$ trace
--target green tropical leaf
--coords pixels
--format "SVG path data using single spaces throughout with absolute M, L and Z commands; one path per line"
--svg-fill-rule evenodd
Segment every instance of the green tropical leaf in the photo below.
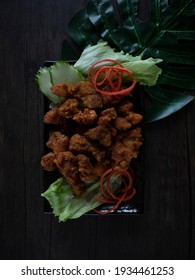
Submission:
M 152 102 L 151 106 L 146 106 L 145 111 L 145 121 L 148 122 L 152 122 L 166 117 L 181 109 L 182 108 L 194 99 L 194 97 L 189 95 L 185 95 L 181 93 L 178 92 L 176 93 L 171 90 L 165 90 L 161 88 L 157 85 L 149 89 L 151 90 L 146 89 L 147 92 L 148 90 L 148 93 L 152 100 Z M 158 94 L 155 93 L 158 92 Z
M 120 51 L 134 55 L 140 55 L 142 59 L 153 58 L 159 58 L 164 61 L 160 65 L 162 72 L 155 87 L 146 88 L 146 91 L 153 100 L 153 105 L 146 116 L 146 121 L 152 121 L 163 118 L 175 112 L 187 104 L 194 99 L 195 87 L 195 0 L 153 0 L 147 1 L 147 7 L 148 14 L 145 18 L 141 15 L 142 11 L 140 5 L 146 2 L 146 1 L 130 0 L 89 0 L 85 8 L 79 13 L 73 17 L 69 25 L 69 34 L 78 45 L 83 49 L 90 45 L 94 45 L 101 39 L 108 42 L 110 46 Z
M 80 47 L 84 49 L 86 46 L 96 44 L 97 41 L 101 39 L 101 37 L 98 33 L 93 25 L 89 19 L 87 13 L 85 9 L 82 9 L 72 18 L 69 24 L 69 33 L 73 35 L 72 36 L 77 38 L 78 39 L 74 41 L 77 42 Z

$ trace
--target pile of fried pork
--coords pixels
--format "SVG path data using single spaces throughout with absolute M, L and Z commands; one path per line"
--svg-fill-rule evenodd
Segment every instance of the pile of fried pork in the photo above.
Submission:
M 44 170 L 51 171 L 57 170 L 65 177 L 67 181 L 73 188 L 74 195 L 80 196 L 86 188 L 86 182 L 99 180 L 101 176 L 107 169 L 111 168 L 115 170 L 127 170 L 130 166 L 132 159 L 137 158 L 139 150 L 143 142 L 142 132 L 140 124 L 143 116 L 134 112 L 134 106 L 130 96 L 115 96 L 101 94 L 96 92 L 91 82 L 87 81 L 82 81 L 73 86 L 68 84 L 62 83 L 52 87 L 51 89 L 54 94 L 61 97 L 63 101 L 45 114 L 43 123 L 51 125 L 51 129 L 48 140 L 46 144 L 50 151 L 42 157 L 41 164 Z

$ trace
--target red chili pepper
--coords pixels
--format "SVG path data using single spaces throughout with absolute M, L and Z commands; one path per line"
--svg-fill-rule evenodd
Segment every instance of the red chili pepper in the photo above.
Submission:
M 123 67 L 121 63 L 111 59 L 105 59 L 97 62 L 93 64 L 90 68 L 88 72 L 88 78 L 93 84 L 96 91 L 102 94 L 109 95 L 126 95 L 130 93 L 136 85 L 136 81 L 131 71 Z M 129 87 L 125 88 L 122 88 L 122 84 L 124 75 L 125 76 L 129 77 L 132 83 Z M 105 62 L 111 62 L 115 64 L 114 66 L 104 65 Z M 110 91 L 106 91 L 102 89 L 105 84 L 105 86 L 107 85 Z M 102 66 L 100 65 L 103 64 Z
M 96 198 L 105 203 L 110 203 L 114 204 L 112 208 L 108 210 L 104 211 L 99 211 L 101 210 L 94 209 L 94 211 L 100 214 L 105 214 L 110 213 L 117 209 L 119 206 L 123 201 L 127 201 L 133 197 L 135 195 L 136 191 L 134 187 L 133 186 L 133 177 L 128 171 L 122 170 L 114 170 L 110 168 L 103 173 L 100 179 L 100 189 L 103 196 L 104 197 L 98 197 Z M 121 179 L 123 183 L 123 185 L 118 195 L 113 194 L 113 193 L 110 188 L 110 181 L 112 176 L 119 176 L 117 175 L 121 176 Z M 126 177 L 127 181 L 125 179 Z

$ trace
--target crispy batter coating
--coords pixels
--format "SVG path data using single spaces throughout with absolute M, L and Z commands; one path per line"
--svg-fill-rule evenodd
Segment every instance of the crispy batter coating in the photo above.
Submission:
M 104 126 L 111 122 L 113 120 L 117 118 L 117 114 L 115 108 L 113 107 L 111 108 L 110 108 L 103 110 L 100 114 L 100 116 L 98 122 L 99 125 L 104 125 Z
M 136 125 L 142 121 L 143 117 L 142 115 L 132 112 L 129 112 L 127 116 L 126 115 L 126 119 L 132 123 L 134 125 Z
M 86 182 L 88 181 L 92 181 L 96 180 L 98 176 L 97 175 L 95 172 L 94 168 L 90 160 L 90 158 L 83 154 L 79 154 L 77 155 L 78 163 L 78 169 L 80 173 L 80 177 L 82 181 Z
M 47 112 L 44 116 L 44 120 L 43 118 L 44 123 L 48 124 L 52 124 L 56 125 L 62 122 L 63 120 L 63 118 L 59 115 L 58 111 L 58 107 L 55 107 L 53 108 Z
M 79 152 L 83 153 L 84 152 L 90 151 L 91 149 L 91 144 L 85 137 L 78 134 L 74 134 L 70 139 L 69 148 L 72 151 Z
M 73 186 L 82 187 L 84 186 L 84 182 L 81 181 L 79 174 L 78 165 L 78 158 L 69 151 L 65 151 L 67 152 L 61 152 L 57 154 L 55 159 L 54 160 L 55 163 L 61 173 L 67 180 L 69 184 Z
M 78 123 L 88 125 L 94 124 L 98 117 L 97 114 L 95 110 L 91 110 L 87 108 L 85 108 L 84 111 L 80 111 L 73 116 L 73 120 L 74 120 Z
M 118 135 L 112 147 L 112 159 L 117 163 L 119 163 L 125 161 L 128 163 L 127 166 L 128 168 L 129 164 L 133 158 L 137 158 L 139 150 L 143 142 L 143 140 L 141 132 L 141 128 L 134 128 L 126 133 Z
M 84 107 L 86 107 L 90 109 L 97 109 L 102 107 L 103 106 L 102 101 L 102 99 L 100 95 L 98 94 L 92 94 L 90 95 L 82 96 L 81 99 L 82 102 Z
M 68 150 L 69 144 L 69 138 L 65 135 L 63 134 L 59 131 L 54 131 L 50 133 L 49 139 L 46 144 L 48 148 L 49 148 L 56 154 L 60 152 L 62 152 Z
M 73 118 L 74 115 L 80 111 L 78 109 L 79 103 L 77 99 L 67 99 L 58 109 L 58 114 L 63 117 L 66 118 Z
M 131 149 L 133 157 L 134 158 L 136 158 L 138 154 L 139 150 L 143 143 L 143 139 L 140 126 L 137 128 L 133 129 L 129 131 L 128 132 L 123 138 L 123 142 L 125 146 L 126 147 L 130 150 Z
M 52 93 L 60 97 L 67 97 L 72 95 L 73 86 L 69 85 L 65 83 L 59 83 L 54 86 L 52 87 L 51 88 Z
M 110 131 L 107 127 L 99 125 L 100 126 L 98 126 L 94 128 L 89 129 L 85 134 L 85 135 L 89 140 L 98 141 L 100 145 L 103 145 L 105 147 L 109 147 L 112 143 L 112 136 Z
M 125 118 L 121 117 L 117 117 L 115 121 L 114 126 L 117 130 L 127 130 L 133 125 Z
M 55 85 L 52 89 L 53 94 L 64 97 L 63 102 L 45 114 L 44 121 L 47 124 L 51 124 L 56 127 L 55 131 L 52 131 L 47 142 L 47 147 L 51 149 L 51 152 L 42 157 L 41 164 L 45 170 L 51 171 L 57 168 L 73 188 L 73 192 L 76 196 L 80 196 L 86 187 L 86 182 L 98 180 L 103 173 L 109 168 L 128 170 L 132 160 L 137 157 L 140 148 L 143 142 L 141 128 L 137 126 L 142 121 L 143 116 L 134 112 L 134 106 L 129 96 L 111 96 L 97 93 L 94 88 L 91 82 L 86 81 L 82 81 L 73 86 L 64 83 Z
M 79 98 L 83 96 L 89 95 L 93 95 L 97 93 L 96 92 L 94 88 L 92 83 L 88 81 L 81 81 L 77 83 L 74 88 L 74 94 L 75 94 L 77 98 Z
M 100 163 L 101 162 L 97 162 L 93 165 L 95 174 L 97 174 L 98 177 L 100 177 L 105 171 L 106 170 L 109 168 L 110 168 L 111 162 L 108 160 L 106 160 L 102 162 Z
M 54 171 L 56 168 L 56 164 L 55 166 L 54 160 L 56 156 L 53 152 L 51 152 L 47 154 L 42 157 L 41 162 L 41 166 L 42 166 L 44 170 L 49 171 Z
M 134 104 L 127 99 L 124 99 L 124 101 L 123 99 L 117 109 L 117 114 L 120 116 L 124 116 L 128 115 L 130 111 L 132 111 L 134 106 L 132 105 Z
M 109 95 L 102 94 L 103 105 L 106 107 L 110 107 L 110 106 L 118 104 L 123 97 L 121 94 L 121 96 L 117 96 Z M 106 86 L 101 89 L 104 91 L 105 91 L 109 92 L 110 90 L 108 86 Z
M 88 154 L 86 153 L 92 154 L 93 157 L 99 162 L 100 162 L 104 159 L 105 155 L 105 151 L 101 150 L 95 145 L 88 140 L 85 136 L 82 136 L 78 134 L 74 134 L 70 139 L 69 144 L 69 150 L 73 152 L 84 153 Z

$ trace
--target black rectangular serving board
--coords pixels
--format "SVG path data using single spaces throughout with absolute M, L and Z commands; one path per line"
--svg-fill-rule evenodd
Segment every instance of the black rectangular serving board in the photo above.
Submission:
M 139 153 L 138 158 L 133 160 L 131 165 L 134 173 L 134 188 L 136 189 L 136 193 L 134 197 L 130 200 L 121 204 L 119 208 L 111 213 L 103 216 L 118 215 L 139 215 L 143 214 L 144 208 L 144 143 L 141 148 Z M 43 192 L 47 190 L 52 183 L 60 177 L 63 176 L 59 173 L 54 171 L 50 172 L 46 171 L 43 171 Z M 133 101 L 135 108 L 136 112 L 144 115 L 143 100 L 142 90 L 138 88 L 136 94 Z M 44 154 L 48 153 L 50 150 L 46 147 L 46 143 L 49 137 L 49 132 L 51 128 L 49 124 L 44 124 L 44 134 L 43 141 L 42 145 L 44 145 Z M 52 210 L 50 206 L 48 201 L 44 198 L 44 213 L 48 214 L 52 214 Z M 44 104 L 43 108 L 44 114 L 49 110 L 49 105 L 50 103 L 46 97 L 44 97 Z M 110 204 L 105 204 L 97 208 L 103 211 L 107 210 L 113 206 Z M 56 61 L 45 61 L 44 66 L 48 67 L 52 65 Z M 92 211 L 89 212 L 84 215 L 102 215 Z M 72 64 L 76 61 L 72 60 L 70 61 L 66 61 Z M 144 131 L 142 125 L 142 133 L 144 139 Z

